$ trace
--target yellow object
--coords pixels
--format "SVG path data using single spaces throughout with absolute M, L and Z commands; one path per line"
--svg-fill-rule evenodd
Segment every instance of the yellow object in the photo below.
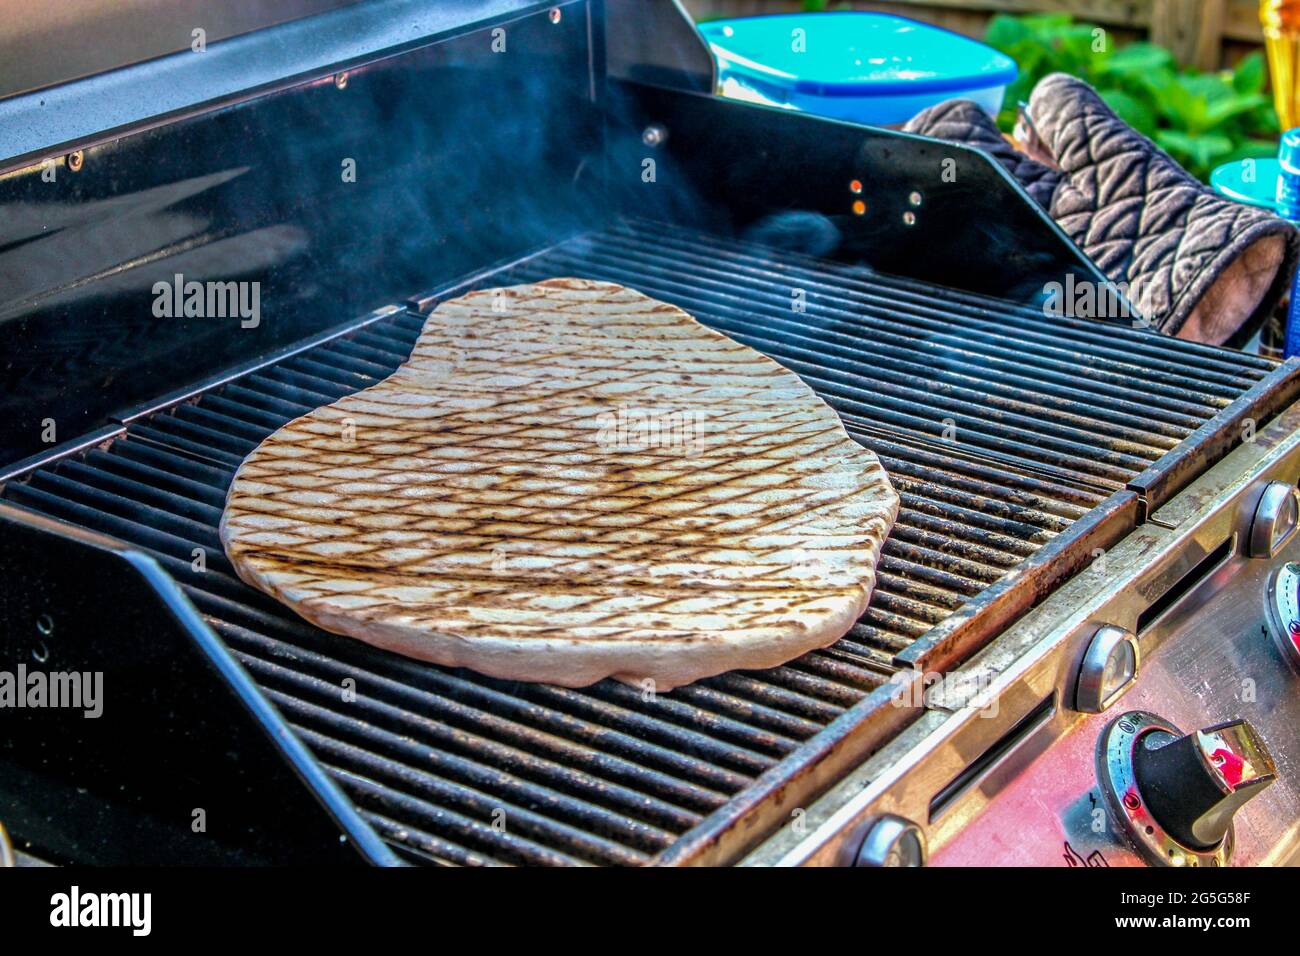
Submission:
M 1300 125 L 1300 0 L 1260 0 L 1260 19 L 1263 30 L 1272 83 L 1275 108 L 1283 131 Z

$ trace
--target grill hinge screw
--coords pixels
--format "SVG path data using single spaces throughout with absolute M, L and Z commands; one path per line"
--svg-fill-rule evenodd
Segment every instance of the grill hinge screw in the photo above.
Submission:
M 667 140 L 668 132 L 665 127 L 659 124 L 652 124 L 643 131 L 642 140 L 645 145 L 652 148 L 660 146 Z
M 553 24 L 557 24 L 561 22 L 562 16 L 562 10 L 558 7 L 552 7 L 548 14 L 549 21 Z
M 72 172 L 77 172 L 81 170 L 84 164 L 84 152 L 80 149 L 67 155 L 66 160 L 67 168 Z
M 349 75 L 346 70 L 335 75 L 334 80 L 334 84 L 338 90 L 342 90 L 346 89 L 348 84 Z

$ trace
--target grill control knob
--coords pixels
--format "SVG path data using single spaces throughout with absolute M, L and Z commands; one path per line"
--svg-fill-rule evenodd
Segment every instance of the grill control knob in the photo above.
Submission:
M 899 816 L 886 814 L 873 821 L 868 828 L 865 838 L 854 860 L 854 867 L 919 867 L 924 865 L 926 853 L 924 837 L 919 827 Z
M 1293 485 L 1280 481 L 1270 481 L 1263 489 L 1252 519 L 1249 532 L 1248 549 L 1249 556 L 1253 558 L 1272 558 L 1300 527 L 1300 489 Z
M 1074 709 L 1087 713 L 1101 713 L 1112 705 L 1135 684 L 1138 673 L 1140 656 L 1137 638 L 1128 630 L 1111 625 L 1104 625 L 1095 632 L 1087 649 L 1078 673 Z
M 1245 720 L 1228 722 L 1184 735 L 1170 724 L 1147 712 L 1129 712 L 1112 723 L 1102 736 L 1098 757 L 1100 776 L 1112 815 L 1122 823 L 1135 847 L 1152 863 L 1167 865 L 1224 865 L 1232 853 L 1232 815 L 1276 779 L 1275 765 L 1262 739 Z
M 1289 561 L 1276 570 L 1269 581 L 1267 599 L 1269 629 L 1275 642 L 1285 658 L 1295 667 L 1300 667 L 1300 565 Z
M 1133 753 L 1138 786 L 1155 817 L 1177 841 L 1199 850 L 1209 850 L 1222 842 L 1237 810 L 1275 780 L 1277 770 L 1262 740 L 1245 720 L 1238 720 L 1175 738 L 1159 732 L 1146 735 Z

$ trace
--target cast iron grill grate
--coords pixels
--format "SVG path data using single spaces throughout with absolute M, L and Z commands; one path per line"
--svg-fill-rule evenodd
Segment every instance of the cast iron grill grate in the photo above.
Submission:
M 227 488 L 239 463 L 267 434 L 299 415 L 385 377 L 408 355 L 423 320 L 409 311 L 394 314 L 130 424 L 125 437 L 41 469 L 5 488 L 6 499 L 132 543 L 156 556 L 386 840 L 412 861 L 463 864 L 642 864 L 683 845 L 775 773 L 793 772 L 805 755 L 795 752 L 891 678 L 893 657 L 1091 511 L 1109 494 L 1265 374 L 1271 364 L 1132 331 L 1067 322 L 1049 335 L 1041 316 L 981 298 L 737 244 L 627 225 L 557 247 L 479 283 L 487 286 L 569 273 L 611 279 L 681 305 L 702 320 L 776 357 L 801 374 L 844 415 L 852 433 L 878 452 L 903 499 L 903 512 L 884 550 L 877 592 L 864 618 L 837 644 L 770 671 L 729 673 L 656 697 L 611 681 L 579 690 L 501 681 L 415 662 L 317 630 L 237 579 L 219 544 L 217 528 Z M 806 313 L 790 312 L 791 287 L 806 290 Z M 944 418 L 956 422 L 959 440 L 945 445 Z

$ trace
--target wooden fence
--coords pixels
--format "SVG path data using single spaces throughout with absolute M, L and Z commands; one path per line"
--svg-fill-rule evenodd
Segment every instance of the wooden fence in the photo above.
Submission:
M 884 2 L 831 2 L 831 9 L 850 8 L 891 12 L 932 23 L 972 36 L 980 36 L 988 19 L 997 13 L 1067 12 L 1079 20 L 1115 29 L 1121 40 L 1146 36 L 1170 49 L 1183 63 L 1208 70 L 1230 65 L 1247 52 L 1260 47 L 1263 41 L 1258 15 L 1259 0 L 888 0 Z M 686 6 L 697 18 L 748 15 L 802 10 L 801 0 L 684 0 Z

